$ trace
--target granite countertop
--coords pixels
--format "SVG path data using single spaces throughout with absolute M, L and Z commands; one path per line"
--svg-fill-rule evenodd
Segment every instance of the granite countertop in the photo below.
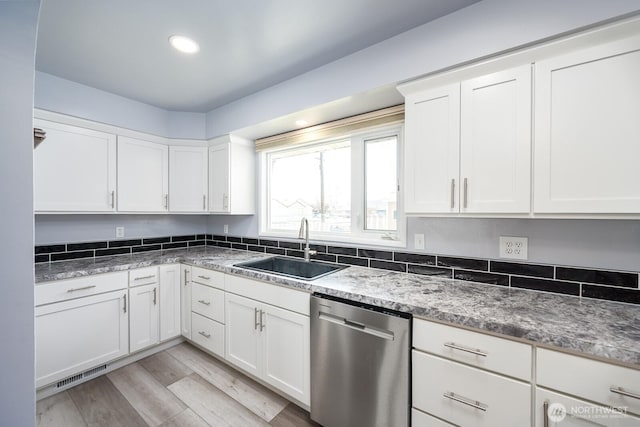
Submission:
M 606 301 L 579 298 L 470 282 L 352 266 L 312 281 L 305 281 L 234 267 L 235 263 L 268 256 L 253 252 L 207 247 L 68 261 L 35 265 L 36 287 L 50 281 L 170 263 L 184 263 L 256 279 L 303 290 L 322 293 L 410 313 L 416 316 L 474 328 L 611 360 L 640 366 L 640 306 Z

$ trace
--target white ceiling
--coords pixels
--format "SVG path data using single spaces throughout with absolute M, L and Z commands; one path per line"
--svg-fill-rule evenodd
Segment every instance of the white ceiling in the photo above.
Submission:
M 98 1 L 76 0 L 43 0 L 39 24 L 36 63 L 37 70 L 136 100 L 171 111 L 205 112 L 313 69 L 469 5 L 479 0 L 142 0 L 120 0 Z M 191 57 L 173 50 L 166 41 L 171 34 L 184 34 L 196 40 L 202 49 Z

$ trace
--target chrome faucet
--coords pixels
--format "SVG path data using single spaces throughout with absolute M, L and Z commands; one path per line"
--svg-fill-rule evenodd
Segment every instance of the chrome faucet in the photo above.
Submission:
M 309 248 L 309 227 L 308 220 L 304 216 L 301 221 L 298 238 L 305 240 L 304 255 L 304 260 L 308 262 L 310 259 L 311 255 L 314 255 L 318 252 Z

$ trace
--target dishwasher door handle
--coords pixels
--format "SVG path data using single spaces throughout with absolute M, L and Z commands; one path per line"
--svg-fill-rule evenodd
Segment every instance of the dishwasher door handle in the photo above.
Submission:
M 319 312 L 319 319 L 327 321 L 335 324 L 341 326 L 358 331 L 381 338 L 393 341 L 394 339 L 394 333 L 390 331 L 378 328 L 357 322 L 351 321 L 341 317 L 322 312 Z

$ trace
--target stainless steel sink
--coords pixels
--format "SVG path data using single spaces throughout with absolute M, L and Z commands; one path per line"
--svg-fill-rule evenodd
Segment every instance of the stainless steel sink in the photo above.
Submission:
M 307 261 L 290 258 L 280 257 L 273 257 L 255 261 L 251 261 L 234 264 L 238 267 L 270 273 L 305 280 L 313 280 L 343 269 L 349 267 L 347 266 L 325 263 L 314 261 L 307 262 Z

